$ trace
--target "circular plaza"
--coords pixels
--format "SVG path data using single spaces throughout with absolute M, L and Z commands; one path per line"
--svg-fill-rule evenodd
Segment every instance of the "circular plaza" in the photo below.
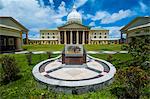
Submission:
M 45 86 L 50 90 L 57 92 L 69 93 L 74 94 L 78 94 L 87 92 L 94 91 L 98 89 L 101 89 L 107 85 L 109 85 L 113 80 L 114 75 L 116 71 L 115 67 L 110 63 L 104 60 L 98 59 L 87 55 L 86 62 L 85 64 L 79 65 L 70 65 L 62 64 L 62 56 L 59 56 L 55 58 L 46 60 L 41 62 L 34 67 L 32 72 L 36 80 L 38 80 L 41 84 Z

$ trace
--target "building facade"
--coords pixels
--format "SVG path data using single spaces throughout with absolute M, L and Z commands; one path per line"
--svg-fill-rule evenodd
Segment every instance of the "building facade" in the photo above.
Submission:
M 28 29 L 27 29 L 22 25 L 14 19 L 11 17 L 0 17 L 0 53 L 5 52 L 14 51 L 18 51 L 23 49 L 21 47 L 23 43 L 22 36 L 24 34 L 26 34 L 26 42 L 28 45 Z
M 148 36 L 150 39 L 150 17 L 138 17 L 136 18 L 129 23 L 120 30 L 121 32 L 121 38 L 122 40 L 122 35 L 125 34 L 126 34 L 126 43 L 127 43 L 131 42 L 131 38 L 133 37 L 137 37 Z
M 32 44 L 108 44 L 109 42 L 109 30 L 100 28 L 92 28 L 88 26 L 83 25 L 82 22 L 82 18 L 80 14 L 81 13 L 78 13 L 75 6 L 74 6 L 72 10 L 68 15 L 66 24 L 62 25 L 63 26 L 58 27 L 55 29 L 46 29 L 40 30 L 40 38 L 33 39 L 30 39 L 29 43 Z

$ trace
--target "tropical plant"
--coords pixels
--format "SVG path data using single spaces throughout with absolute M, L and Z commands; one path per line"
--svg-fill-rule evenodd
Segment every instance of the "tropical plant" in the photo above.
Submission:
M 150 55 L 150 36 L 144 36 L 142 37 L 133 37 L 131 38 L 131 42 L 129 44 L 128 50 L 131 55 L 132 55 L 133 59 L 134 60 L 132 60 L 130 65 L 133 66 L 142 66 L 140 65 L 146 61 L 149 61 L 150 60 L 149 57 L 150 59 L 149 53 Z
M 27 58 L 28 65 L 32 65 L 32 54 L 34 53 L 30 52 L 26 54 L 26 58 Z
M 117 94 L 116 94 L 119 99 L 123 98 L 128 99 L 128 98 L 131 99 L 138 99 L 142 96 L 142 92 L 143 88 L 147 86 L 150 82 L 150 80 L 146 72 L 138 67 L 134 67 L 132 66 L 130 67 L 126 67 L 128 68 L 118 70 L 116 77 L 116 81 L 117 80 L 121 83 L 121 87 L 117 88 L 116 87 L 112 90 L 114 91 L 115 90 Z
M 47 52 L 48 58 L 49 60 L 51 58 L 52 52 Z
M 21 76 L 17 75 L 19 74 L 19 68 L 17 67 L 17 63 L 15 58 L 11 56 L 5 55 L 6 56 L 2 56 L 0 59 L 0 63 L 2 64 L 2 71 L 3 69 L 2 77 L 2 81 L 5 85 L 6 84 L 12 81 L 16 80 Z

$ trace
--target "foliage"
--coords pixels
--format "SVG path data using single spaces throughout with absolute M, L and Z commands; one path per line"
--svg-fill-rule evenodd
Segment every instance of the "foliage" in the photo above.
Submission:
M 47 52 L 48 58 L 49 60 L 51 58 L 52 52 Z
M 132 55 L 133 59 L 131 62 L 131 65 L 134 66 L 142 66 L 140 65 L 146 61 L 149 61 L 150 59 L 150 54 L 149 56 L 150 52 L 150 36 L 144 36 L 142 37 L 133 37 L 131 38 L 131 42 L 129 44 L 128 50 L 131 55 Z
M 15 58 L 7 55 L 4 56 L 0 58 L 0 62 L 2 65 L 2 71 L 3 69 L 2 78 L 2 84 L 6 84 L 12 81 L 19 79 L 19 74 L 18 76 L 19 72 L 19 68 L 17 67 L 17 63 Z
M 141 91 L 142 93 L 143 88 L 149 84 L 150 82 L 150 80 L 146 72 L 138 67 L 131 67 L 133 66 L 123 69 L 118 70 L 116 77 L 119 82 L 121 83 L 122 87 L 119 88 L 123 88 L 122 92 L 120 92 L 121 90 L 117 90 L 117 92 L 119 91 L 120 94 L 118 95 L 117 93 L 117 97 L 121 99 L 122 98 L 138 99 L 139 99 L 142 94 Z
M 110 93 L 109 89 L 111 88 L 111 85 L 107 87 L 102 90 L 101 90 L 94 92 L 87 93 L 79 95 L 74 95 L 58 93 L 51 92 L 50 90 L 44 89 L 40 87 L 39 88 L 39 84 L 34 78 L 31 71 L 32 71 L 32 69 L 38 62 L 39 64 L 39 59 L 40 55 L 36 54 L 33 54 L 32 57 L 32 63 L 29 67 L 28 64 L 27 59 L 25 54 L 12 54 L 9 56 L 14 56 L 16 59 L 18 63 L 18 66 L 20 70 L 20 74 L 22 75 L 21 79 L 18 80 L 12 83 L 8 83 L 10 84 L 0 86 L 0 98 L 3 99 L 21 99 L 32 98 L 36 99 L 39 98 L 44 97 L 44 99 L 116 99 L 116 97 Z M 47 58 L 47 54 L 41 54 L 42 58 L 41 60 L 46 60 Z M 57 55 L 51 54 L 51 58 L 58 56 L 58 53 Z M 0 57 L 2 56 L 4 55 L 0 55 Z
M 32 63 L 32 54 L 34 53 L 30 52 L 26 54 L 26 58 L 27 58 L 28 65 L 31 65 Z
M 121 50 L 128 50 L 128 45 L 124 44 L 121 46 Z

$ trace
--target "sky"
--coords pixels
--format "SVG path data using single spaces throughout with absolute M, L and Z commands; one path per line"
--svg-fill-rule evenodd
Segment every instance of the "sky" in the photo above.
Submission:
M 135 18 L 141 16 L 150 16 L 150 0 L 0 0 L 0 16 L 10 16 L 14 18 L 30 30 L 29 33 L 29 38 L 38 38 L 39 36 L 39 30 L 42 29 L 47 29 L 56 28 L 66 23 L 67 19 L 67 16 L 72 9 L 73 5 L 76 5 L 77 9 L 77 10 L 82 16 L 84 26 L 85 25 L 97 28 L 100 28 L 109 29 L 109 37 L 117 38 L 120 37 L 120 31 L 119 31 L 122 27 L 126 25 Z

